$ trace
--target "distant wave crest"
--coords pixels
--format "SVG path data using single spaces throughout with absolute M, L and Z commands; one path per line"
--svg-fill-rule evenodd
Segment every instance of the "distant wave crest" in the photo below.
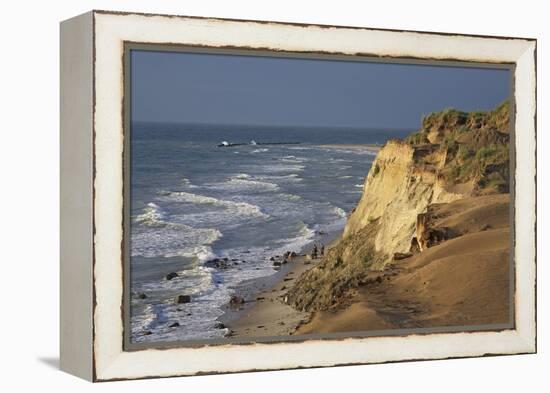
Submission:
M 171 192 L 164 197 L 173 201 L 204 205 L 212 205 L 222 207 L 235 212 L 235 214 L 244 215 L 254 217 L 268 218 L 269 216 L 261 211 L 258 206 L 245 202 L 236 202 L 228 200 L 224 200 L 202 195 L 185 192 Z

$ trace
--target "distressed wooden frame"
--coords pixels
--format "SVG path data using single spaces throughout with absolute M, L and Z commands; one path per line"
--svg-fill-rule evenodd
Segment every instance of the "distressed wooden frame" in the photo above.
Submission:
M 86 379 L 96 381 L 310 367 L 315 367 L 457 357 L 528 353 L 536 352 L 536 39 L 475 36 L 313 25 L 93 11 L 61 23 L 61 363 L 61 369 Z M 440 333 L 381 337 L 344 338 L 298 342 L 233 344 L 187 348 L 124 350 L 123 270 L 124 114 L 124 46 L 130 42 L 301 53 L 435 60 L 514 64 L 516 151 L 515 236 L 515 328 L 497 331 Z

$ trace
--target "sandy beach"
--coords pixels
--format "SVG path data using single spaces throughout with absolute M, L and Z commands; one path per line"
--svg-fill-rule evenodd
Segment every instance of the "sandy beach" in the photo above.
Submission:
M 241 310 L 229 311 L 221 320 L 229 319 L 225 323 L 226 327 L 230 329 L 232 337 L 249 337 L 282 336 L 292 335 L 298 326 L 308 321 L 310 317 L 310 313 L 298 311 L 284 302 L 287 290 L 302 273 L 319 263 L 320 259 L 312 260 L 308 257 L 302 255 L 295 258 L 288 264 L 288 268 L 277 273 L 274 284 L 267 284 L 255 297 L 252 301 Z

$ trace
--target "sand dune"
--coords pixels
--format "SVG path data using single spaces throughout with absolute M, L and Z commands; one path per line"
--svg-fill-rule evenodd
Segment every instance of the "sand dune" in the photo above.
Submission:
M 373 278 L 380 277 L 357 289 L 351 300 L 352 305 L 342 310 L 316 312 L 309 323 L 304 324 L 297 329 L 297 334 L 361 331 L 395 328 L 475 325 L 507 323 L 510 319 L 510 270 L 509 251 L 510 241 L 509 218 L 509 194 L 499 194 L 464 199 L 450 203 L 434 206 L 435 227 L 448 227 L 456 237 L 428 249 L 421 253 L 407 259 L 394 262 L 381 272 L 372 272 Z

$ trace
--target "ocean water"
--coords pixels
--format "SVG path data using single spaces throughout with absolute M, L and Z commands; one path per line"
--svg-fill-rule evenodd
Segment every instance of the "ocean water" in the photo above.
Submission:
M 133 123 L 131 133 L 131 338 L 132 342 L 160 342 L 224 337 L 225 330 L 216 328 L 215 324 L 238 284 L 246 280 L 275 274 L 270 257 L 283 254 L 287 250 L 300 252 L 342 230 L 348 215 L 360 198 L 364 179 L 376 154 L 369 150 L 321 146 L 328 144 L 384 143 L 387 139 L 404 137 L 410 130 L 378 131 L 374 130 L 284 129 L 259 129 L 252 127 L 222 127 L 186 126 Z M 231 268 L 219 269 L 204 263 L 215 258 L 227 258 Z M 219 142 L 249 143 L 252 139 L 261 144 L 229 147 L 216 147 Z M 177 305 L 174 300 L 179 294 L 191 296 L 192 302 Z M 178 277 L 166 281 L 165 276 L 171 272 L 178 272 Z M 296 144 L 262 145 L 262 143 L 298 142 Z M 169 327 L 176 321 L 181 326 Z M 141 299 L 138 294 L 145 294 L 147 298 Z

